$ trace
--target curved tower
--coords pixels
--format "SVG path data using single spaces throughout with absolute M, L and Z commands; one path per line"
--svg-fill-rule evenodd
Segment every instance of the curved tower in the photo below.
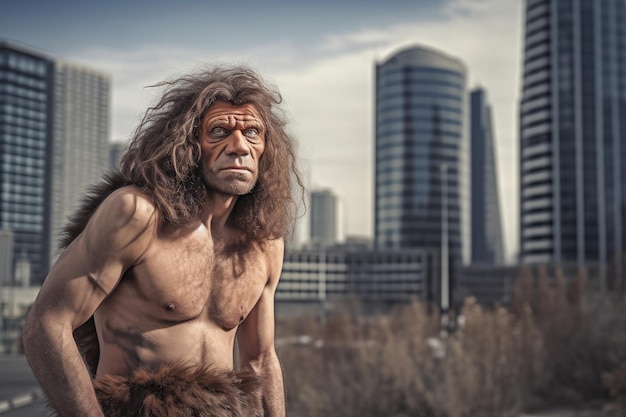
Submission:
M 447 232 L 451 256 L 467 261 L 469 257 L 469 205 L 468 148 L 464 132 L 466 69 L 461 61 L 433 49 L 422 47 L 414 47 L 398 52 L 376 65 L 375 152 L 375 242 L 377 248 L 441 248 L 442 229 Z

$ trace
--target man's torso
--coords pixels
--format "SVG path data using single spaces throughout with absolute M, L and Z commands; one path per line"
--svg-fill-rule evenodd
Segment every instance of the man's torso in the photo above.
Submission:
M 98 373 L 122 374 L 138 367 L 154 367 L 164 363 L 210 364 L 225 368 L 232 368 L 234 338 L 237 327 L 247 316 L 256 304 L 267 282 L 269 271 L 268 255 L 260 247 L 253 247 L 246 251 L 228 255 L 219 239 L 215 238 L 205 226 L 200 224 L 193 231 L 170 233 L 158 232 L 138 263 L 127 271 L 117 287 L 101 305 L 95 315 L 101 352 Z

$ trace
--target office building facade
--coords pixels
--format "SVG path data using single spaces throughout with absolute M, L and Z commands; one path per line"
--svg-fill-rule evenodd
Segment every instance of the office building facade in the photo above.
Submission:
M 13 240 L 14 242 L 13 232 L 9 230 L 4 230 L 0 229 L 0 287 L 12 285 L 13 281 Z
M 109 170 L 109 124 L 110 102 L 110 80 L 107 75 L 89 68 L 57 60 L 55 64 L 54 79 L 54 124 L 51 223 L 52 237 L 50 248 L 50 259 L 53 263 L 57 254 L 57 245 L 58 235 L 70 214 L 74 211 L 81 196 L 89 186 L 102 178 L 102 174 Z
M 469 262 L 470 213 L 469 190 L 469 151 L 464 126 L 466 94 L 466 68 L 460 60 L 430 48 L 413 47 L 402 50 L 376 65 L 375 132 L 375 244 L 377 248 L 440 248 L 443 241 L 448 240 L 451 256 Z
M 280 282 L 276 294 L 277 308 L 281 311 L 294 311 L 286 308 L 289 304 L 297 310 L 305 311 L 307 305 L 316 304 L 314 309 L 321 308 L 331 311 L 349 299 L 359 300 L 367 309 L 377 308 L 415 300 L 429 303 L 438 302 L 439 286 L 439 259 L 437 253 L 421 249 L 404 249 L 374 250 L 356 245 L 337 245 L 330 247 L 320 247 L 307 249 L 291 250 L 286 251 Z
M 482 88 L 476 88 L 470 92 L 470 133 L 471 169 L 471 264 L 499 265 L 504 263 L 504 253 L 500 210 L 496 159 L 496 144 L 492 126 L 491 107 L 488 102 L 486 91 Z
M 49 222 L 53 109 L 53 61 L 41 54 L 23 47 L 0 41 L 0 229 L 9 230 L 13 233 L 13 263 L 18 259 L 26 259 L 29 263 L 34 280 L 42 280 L 48 269 L 50 226 Z
M 313 244 L 329 245 L 337 242 L 338 234 L 338 201 L 337 197 L 331 190 L 325 189 L 313 190 L 310 193 L 310 239 Z
M 523 87 L 520 106 L 520 258 L 523 263 L 569 262 L 605 264 L 625 249 L 626 167 L 626 8 L 623 0 L 527 0 L 525 10 L 525 39 L 523 70 Z

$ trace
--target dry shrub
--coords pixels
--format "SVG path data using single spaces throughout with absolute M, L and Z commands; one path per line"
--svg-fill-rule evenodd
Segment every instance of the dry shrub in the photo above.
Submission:
M 573 405 L 585 401 L 617 399 L 612 410 L 626 410 L 626 331 L 623 302 L 608 302 L 589 296 L 587 272 L 582 268 L 576 277 L 567 278 L 557 269 L 552 278 L 546 269 L 538 269 L 535 276 L 531 270 L 524 270 L 517 282 L 511 307 L 483 308 L 470 297 L 463 306 L 459 330 L 449 335 L 440 335 L 440 315 L 417 302 L 397 307 L 387 314 L 368 315 L 342 314 L 331 315 L 324 321 L 300 318 L 285 324 L 281 336 L 312 334 L 312 343 L 281 346 L 279 352 L 285 371 L 289 415 L 298 417 L 355 416 L 426 417 L 515 416 L 532 405 Z
M 466 324 L 463 330 L 442 339 L 439 336 L 439 316 L 428 314 L 425 307 L 417 302 L 394 309 L 389 315 L 380 315 L 359 319 L 344 315 L 329 318 L 327 322 L 321 325 L 325 345 L 285 346 L 280 352 L 286 375 L 290 415 L 305 416 L 395 416 L 414 415 L 438 417 L 500 416 L 515 415 L 522 403 L 527 382 L 537 370 L 537 360 L 541 346 L 536 342 L 535 329 L 525 321 L 516 321 L 514 316 L 503 308 L 494 311 L 484 310 L 471 300 L 466 303 Z
M 542 403 L 575 406 L 598 400 L 607 401 L 611 394 L 602 380 L 602 375 L 615 368 L 617 356 L 626 341 L 626 330 L 620 304 L 613 302 L 609 296 L 593 295 L 589 293 L 588 272 L 584 267 L 580 267 L 576 276 L 567 280 L 560 269 L 556 269 L 552 278 L 545 268 L 540 267 L 537 271 L 534 294 L 530 299 L 518 300 L 517 304 L 526 304 L 531 308 L 533 319 L 539 331 L 544 344 L 545 358 L 542 380 L 532 386 L 532 395 Z M 519 299 L 529 294 L 516 294 Z

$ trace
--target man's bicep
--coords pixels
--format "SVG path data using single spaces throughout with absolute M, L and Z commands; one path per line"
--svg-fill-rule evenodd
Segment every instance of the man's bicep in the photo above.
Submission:
M 80 325 L 92 315 L 100 304 L 117 286 L 125 270 L 132 266 L 144 250 L 150 237 L 149 229 L 153 218 L 146 210 L 138 210 L 138 196 L 118 193 L 111 196 L 98 208 L 83 231 L 67 248 L 53 267 L 45 281 L 34 307 L 42 314 L 71 322 L 74 328 Z
M 242 361 L 249 361 L 257 359 L 264 354 L 273 351 L 274 347 L 274 290 L 270 287 L 265 287 L 261 297 L 254 308 L 243 323 L 240 326 L 238 333 L 238 344 Z
M 111 293 L 118 283 L 122 273 L 122 263 L 118 260 L 112 259 L 99 265 L 97 269 L 89 258 L 94 255 L 88 253 L 83 242 L 83 237 L 79 237 L 63 254 L 55 264 L 44 282 L 37 299 L 34 308 L 43 310 L 38 313 L 47 315 L 52 319 L 61 320 L 71 323 L 72 327 L 76 328 L 86 321 L 94 312 L 103 300 Z

